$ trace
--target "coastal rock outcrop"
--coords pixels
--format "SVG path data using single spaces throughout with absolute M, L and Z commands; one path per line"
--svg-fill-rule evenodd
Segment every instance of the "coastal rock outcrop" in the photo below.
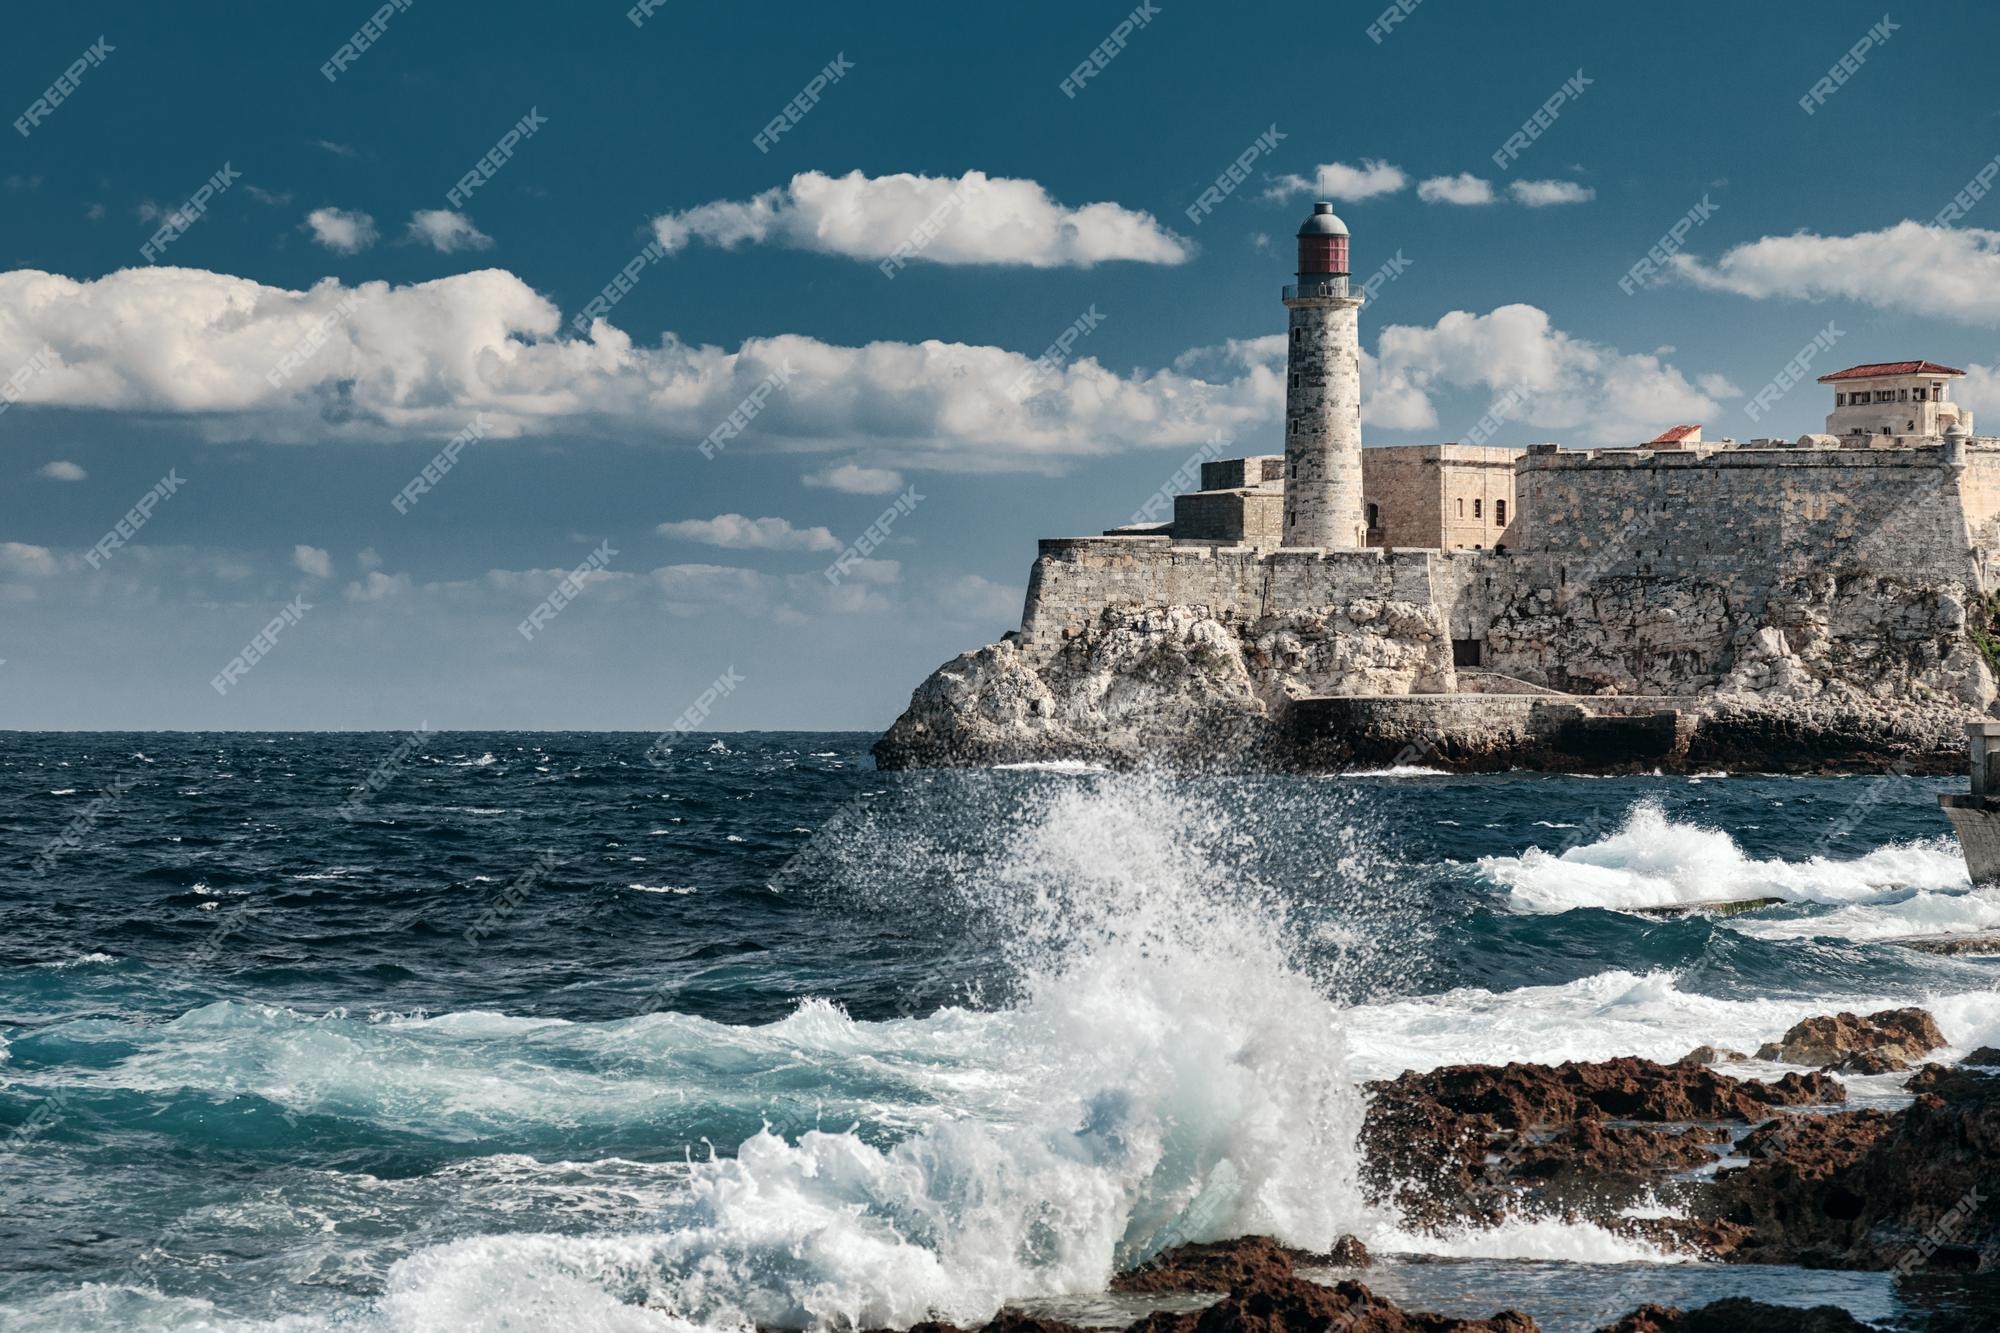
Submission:
M 1830 1305 L 1807 1308 L 1778 1306 L 1744 1298 L 1728 1298 L 1691 1311 L 1655 1305 L 1642 1306 L 1615 1323 L 1603 1326 L 1597 1333 L 1872 1333 L 1872 1329 L 1839 1307 Z
M 1919 1007 L 1880 1011 L 1862 1018 L 1848 1012 L 1808 1018 L 1787 1031 L 1779 1041 L 1765 1044 L 1757 1053 L 1757 1059 L 1862 1073 L 1882 1073 L 1905 1069 L 1946 1044 L 1933 1016 Z
M 1774 1083 L 1732 1078 L 1700 1064 L 1668 1064 L 1627 1057 L 1594 1063 L 1446 1067 L 1373 1084 L 1361 1139 L 1367 1154 L 1364 1178 L 1372 1192 L 1421 1225 L 1446 1226 L 1460 1222 L 1490 1223 L 1514 1209 L 1607 1219 L 1670 1176 L 1716 1161 L 1732 1135 L 1715 1122 L 1756 1123 L 1776 1115 L 1780 1108 L 1840 1102 L 1846 1096 L 1838 1081 L 1823 1074 L 1789 1074 Z
M 1514 664 L 1521 677 L 1454 671 L 1449 630 L 1437 606 L 1391 597 L 1367 597 L 1246 616 L 1236 608 L 1207 604 L 1113 605 L 1075 614 L 954 658 L 925 680 L 873 752 L 884 768 L 973 766 L 1015 762 L 1082 761 L 1121 767 L 1327 771 L 1418 756 L 1425 765 L 1470 772 L 1530 768 L 1576 771 L 1730 770 L 1946 773 L 1962 767 L 1963 725 L 1977 710 L 1961 696 L 1988 687 L 1982 663 L 1968 665 L 1927 638 L 1906 650 L 1936 658 L 1918 689 L 1909 662 L 1860 683 L 1819 673 L 1835 663 L 1785 657 L 1803 677 L 1740 673 L 1719 684 L 1692 663 L 1729 655 L 1724 634 L 1692 657 L 1662 639 L 1656 653 L 1609 641 L 1606 627 L 1565 633 L 1532 618 L 1507 632 L 1550 636 L 1580 658 L 1680 664 L 1678 678 L 1633 677 Z M 1773 629 L 1747 639 L 1743 652 L 1774 651 L 1784 635 Z M 1653 618 L 1685 628 L 1668 607 Z
M 1753 1132 L 1738 1148 L 1750 1165 L 1718 1173 L 1709 1205 L 1715 1215 L 1745 1225 L 1751 1233 L 1732 1257 L 1738 1260 L 1863 1268 L 1973 1269 L 2000 1243 L 2000 1077 L 1930 1065 L 1910 1085 L 1918 1095 L 1909 1108 L 1890 1114 L 1868 1110 L 1786 1118 Z
M 1131 1326 L 1126 1333 L 1331 1333 L 1334 1329 L 1342 1333 L 1538 1333 L 1539 1325 L 1526 1314 L 1506 1310 L 1485 1319 L 1460 1319 L 1434 1314 L 1405 1311 L 1354 1280 L 1327 1286 L 1296 1278 L 1257 1280 L 1234 1288 L 1221 1300 L 1203 1310 L 1188 1312 L 1157 1312 Z

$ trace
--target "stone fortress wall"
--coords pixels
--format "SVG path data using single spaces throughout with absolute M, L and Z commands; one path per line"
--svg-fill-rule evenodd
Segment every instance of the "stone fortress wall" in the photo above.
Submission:
M 1043 540 L 1032 574 L 1022 621 L 1023 642 L 1044 644 L 1083 632 L 1106 608 L 1199 607 L 1228 624 L 1250 625 L 1301 607 L 1337 607 L 1368 600 L 1403 603 L 1435 614 L 1436 635 L 1407 689 L 1452 690 L 1451 643 L 1480 668 L 1584 692 L 1693 694 L 1722 685 L 1750 639 L 1770 625 L 1795 636 L 1809 628 L 1813 603 L 1848 611 L 1860 591 L 1904 597 L 1895 626 L 1832 621 L 1829 634 L 1901 630 L 1963 634 L 1969 595 L 1992 585 L 1987 553 L 2000 549 L 2000 445 L 1967 448 L 1962 467 L 1944 464 L 1942 447 L 1852 450 L 1761 449 L 1532 451 L 1520 461 L 1514 489 L 1520 498 L 1504 552 L 1405 548 L 1329 551 L 1200 539 L 1167 534 Z
M 1334 765 L 1424 748 L 1461 767 L 1570 766 L 1880 767 L 1906 762 L 1955 771 L 1963 724 L 1993 708 L 2000 639 L 2000 440 L 1975 440 L 1948 387 L 1964 373 L 1926 361 L 1869 363 L 1820 377 L 1835 388 L 1828 432 L 1786 441 L 1703 442 L 1699 424 L 1674 425 L 1644 446 L 1582 450 L 1441 445 L 1364 449 L 1349 366 L 1358 355 L 1346 227 L 1321 204 L 1299 231 L 1299 285 L 1283 292 L 1290 319 L 1285 453 L 1206 464 L 1198 491 L 1176 498 L 1174 521 L 1040 543 L 1019 630 L 934 672 L 875 751 L 887 766 L 1048 759 Z M 1853 429 L 1880 396 L 1937 437 Z

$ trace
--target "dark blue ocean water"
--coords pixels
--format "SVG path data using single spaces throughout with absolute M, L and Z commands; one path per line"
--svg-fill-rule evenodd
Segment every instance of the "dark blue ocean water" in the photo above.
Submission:
M 1918 954 L 1895 941 L 1938 931 L 2000 930 L 2000 897 L 1969 889 L 1926 780 L 1363 776 L 1197 780 L 1050 771 L 878 774 L 854 733 L 704 736 L 653 768 L 646 734 L 428 735 L 397 764 L 398 735 L 10 734 L 0 748 L 0 1325 L 14 1327 L 646 1328 L 979 1314 L 1003 1300 L 1078 1301 L 1198 1211 L 1208 1232 L 1275 1231 L 1305 1245 L 1349 1229 L 1406 1254 L 1377 1284 L 1445 1309 L 1556 1306 L 1548 1327 L 1585 1327 L 1648 1296 L 1740 1291 L 1749 1274 L 1675 1265 L 1583 1227 L 1426 1239 L 1369 1210 L 1354 1190 L 1350 1141 L 1362 1080 L 1448 1061 L 1678 1054 L 1704 1041 L 1751 1048 L 1805 1014 L 1882 1000 L 1930 1004 L 1957 1050 L 2000 1039 L 1994 963 Z M 1772 1299 L 1829 1295 L 1885 1320 L 1953 1297 L 1937 1282 L 1779 1273 L 1754 1277 Z M 1750 917 L 1654 919 L 1630 907 L 1753 896 L 1786 900 Z

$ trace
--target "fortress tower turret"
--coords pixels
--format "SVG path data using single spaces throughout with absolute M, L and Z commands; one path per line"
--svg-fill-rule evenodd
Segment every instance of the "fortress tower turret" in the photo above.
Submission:
M 1363 299 L 1349 293 L 1349 232 L 1328 203 L 1319 203 L 1298 231 L 1298 282 L 1282 291 L 1289 312 L 1283 546 L 1351 550 L 1365 547 L 1360 418 L 1358 311 Z

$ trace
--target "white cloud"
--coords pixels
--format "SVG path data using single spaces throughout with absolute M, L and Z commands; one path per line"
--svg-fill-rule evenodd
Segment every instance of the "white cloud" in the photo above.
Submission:
M 58 560 L 47 547 L 9 541 L 0 543 L 0 571 L 39 577 L 54 575 L 58 569 Z
M 1461 437 L 1490 405 L 1517 391 L 1524 397 L 1505 418 L 1583 443 L 1631 443 L 1652 437 L 1668 424 L 1714 419 L 1720 408 L 1713 397 L 1655 354 L 1631 354 L 1561 332 L 1538 307 L 1517 304 L 1499 307 L 1485 316 L 1455 310 L 1430 327 L 1393 325 L 1383 330 L 1374 355 L 1363 353 L 1363 421 L 1398 430 L 1430 430 L 1441 425 L 1437 399 L 1448 390 L 1477 391 L 1477 399 L 1461 421 L 1446 423 L 1448 436 Z
M 1595 198 L 1595 190 L 1570 181 L 1552 180 L 1516 180 L 1509 185 L 1509 194 L 1515 201 L 1531 207 L 1538 207 L 1587 202 Z
M 45 464 L 38 471 L 38 475 L 46 479 L 70 482 L 79 482 L 87 479 L 88 474 L 84 468 L 72 461 L 56 460 Z
M 660 535 L 731 549 L 822 551 L 840 551 L 844 544 L 825 527 L 797 528 L 782 517 L 749 518 L 729 512 L 710 519 L 663 522 L 656 528 Z
M 1718 373 L 1708 373 L 1697 376 L 1695 382 L 1700 390 L 1711 397 L 1719 399 L 1742 397 L 1744 392 L 1725 375 Z
M 828 489 L 851 494 L 878 495 L 899 493 L 905 485 L 902 473 L 892 469 L 868 467 L 848 462 L 809 472 L 802 477 L 803 483 L 810 487 Z
M 330 278 L 297 292 L 206 271 L 157 266 L 80 281 L 28 269 L 0 273 L 0 365 L 23 364 L 47 343 L 58 359 L 23 385 L 23 403 L 191 416 L 212 439 L 298 441 L 450 438 L 477 412 L 489 423 L 488 439 L 558 430 L 700 442 L 776 371 L 788 377 L 733 448 L 848 453 L 864 445 L 876 466 L 930 465 L 972 470 L 1063 469 L 1075 458 L 1139 447 L 1179 448 L 1268 419 L 1282 395 L 1274 375 L 1215 385 L 1169 369 L 1120 375 L 1085 357 L 1042 377 L 1038 392 L 1019 402 L 1011 391 L 1040 353 L 939 341 L 841 346 L 790 333 L 748 340 L 734 351 L 685 343 L 670 333 L 648 347 L 601 319 L 587 338 L 566 337 L 560 309 L 505 270 L 484 269 L 402 287 L 374 281 L 349 288 Z M 314 349 L 274 385 L 270 373 L 300 347 Z
M 1492 204 L 1495 200 L 1494 188 L 1491 182 L 1465 172 L 1453 176 L 1429 178 L 1421 182 L 1417 188 L 1418 198 L 1427 203 L 1445 203 L 1464 206 Z
M 1317 198 L 1345 202 L 1357 202 L 1401 191 L 1409 184 L 1408 176 L 1400 169 L 1380 160 L 1364 159 L 1361 167 L 1336 162 L 1318 165 L 1311 180 L 1295 174 L 1280 177 L 1266 193 L 1266 199 L 1283 201 L 1308 192 Z
M 747 200 L 720 200 L 653 219 L 654 232 L 663 246 L 675 251 L 697 239 L 728 248 L 747 243 L 772 244 L 866 260 L 889 258 L 930 223 L 937 233 L 910 258 L 945 265 L 998 264 L 1037 267 L 1087 267 L 1114 259 L 1177 265 L 1192 257 L 1191 244 L 1163 227 L 1150 214 L 1105 202 L 1066 207 L 1033 180 L 989 177 L 975 170 L 956 178 L 901 174 L 870 178 L 857 170 L 838 178 L 812 171 L 795 175 L 788 186 L 770 189 Z
M 939 341 L 841 346 L 793 333 L 748 339 L 736 350 L 686 344 L 670 332 L 648 347 L 601 319 L 587 338 L 565 337 L 561 310 L 504 269 L 479 270 L 412 285 L 322 283 L 296 292 L 230 276 L 165 266 L 121 271 L 83 282 L 27 269 L 0 274 L 0 365 L 23 364 L 47 344 L 58 359 L 22 386 L 22 403 L 189 417 L 209 439 L 284 442 L 450 438 L 477 412 L 489 423 L 487 439 L 556 433 L 670 440 L 692 449 L 779 369 L 788 377 L 742 434 L 724 445 L 735 452 L 863 454 L 870 462 L 829 464 L 814 479 L 858 494 L 886 479 L 865 474 L 904 469 L 1061 472 L 1080 459 L 1139 449 L 1186 452 L 1220 434 L 1239 439 L 1283 416 L 1283 333 L 1192 349 L 1167 368 L 1119 374 L 1086 356 L 1062 365 L 1024 402 L 1010 392 L 1039 353 Z M 1624 441 L 1632 425 L 1702 420 L 1714 400 L 1656 354 L 1635 357 L 1561 333 L 1538 308 L 1517 304 L 1480 316 L 1453 311 L 1431 328 L 1387 327 L 1363 365 L 1370 382 L 1365 417 L 1379 426 L 1425 430 L 1438 422 L 1431 390 L 1530 383 L 1543 396 L 1527 417 L 1595 440 Z M 275 387 L 266 375 L 307 338 L 325 342 Z
M 1769 236 L 1731 248 L 1711 265 L 1685 253 L 1674 257 L 1675 271 L 1696 286 L 1761 299 L 1774 297 L 1799 300 L 1844 298 L 1886 310 L 1902 310 L 1984 326 L 2000 325 L 2000 232 L 1970 228 L 1947 229 L 1906 221 L 1882 230 L 1845 236 L 1823 236 L 1804 231 L 1788 236 Z
M 407 573 L 387 574 L 380 570 L 370 570 L 363 579 L 349 584 L 344 593 L 345 600 L 364 602 L 381 601 L 411 592 L 414 583 Z
M 294 546 L 293 563 L 300 571 L 318 578 L 331 577 L 332 571 L 330 555 L 326 550 L 308 545 L 300 544 Z
M 325 139 L 320 139 L 316 141 L 317 146 L 337 156 L 348 158 L 354 158 L 357 154 L 357 150 L 350 146 Z
M 407 229 L 408 239 L 427 244 L 441 253 L 452 253 L 463 250 L 492 248 L 493 239 L 482 232 L 464 214 L 447 209 L 417 211 L 413 213 Z
M 306 225 L 317 243 L 337 253 L 354 254 L 372 244 L 379 236 L 373 217 L 364 212 L 325 207 L 314 210 L 307 215 Z

